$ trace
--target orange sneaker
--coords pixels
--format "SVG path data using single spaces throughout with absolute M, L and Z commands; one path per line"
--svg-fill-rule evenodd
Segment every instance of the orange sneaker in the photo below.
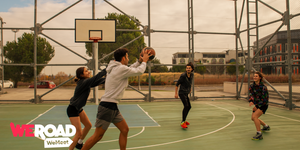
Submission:
M 181 127 L 185 129 L 186 128 L 188 128 L 186 124 L 186 122 L 182 122 L 184 123 L 181 123 Z
M 186 125 L 190 125 L 190 123 L 186 121 L 185 120 Z

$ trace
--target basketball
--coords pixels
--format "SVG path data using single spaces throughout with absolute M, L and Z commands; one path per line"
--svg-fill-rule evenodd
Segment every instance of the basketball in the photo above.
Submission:
M 150 61 L 154 59 L 155 55 L 155 50 L 151 47 L 146 47 L 145 49 L 147 53 L 150 51 L 150 53 L 148 53 L 153 55 L 150 57 L 149 58 L 148 62 L 149 61 Z M 141 51 L 140 55 L 143 56 L 143 54 Z

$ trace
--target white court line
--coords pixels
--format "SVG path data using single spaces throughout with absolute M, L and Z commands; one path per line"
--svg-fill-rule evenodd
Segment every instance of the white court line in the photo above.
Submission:
M 152 147 L 165 145 L 177 143 L 193 139 L 205 136 L 219 131 L 227 127 L 231 124 L 232 124 L 235 119 L 235 115 L 229 110 L 225 108 L 220 107 L 212 104 L 208 104 L 218 108 L 225 110 L 231 113 L 233 117 L 231 121 L 231 122 L 224 126 L 218 129 L 211 132 L 196 136 L 180 140 L 169 142 L 158 144 L 143 146 L 138 147 L 126 148 L 129 149 L 134 149 L 147 148 Z
M 35 118 L 26 124 L 28 124 L 32 122 L 38 118 L 46 113 L 56 106 L 55 104 L 54 106 L 44 112 L 45 113 L 40 114 Z
M 148 112 L 147 112 L 143 109 L 137 104 L 137 105 L 148 117 L 152 119 L 152 121 L 153 121 L 159 125 L 157 126 L 161 126 L 148 114 Z
M 144 133 L 145 127 L 143 127 L 141 131 L 138 133 L 129 137 L 128 138 L 128 139 L 136 136 L 142 133 L 143 131 Z M 96 143 L 106 143 L 110 142 L 119 141 L 119 139 L 116 139 L 114 140 L 102 141 Z
M 288 120 L 297 121 L 295 122 L 300 122 L 300 120 L 290 118 L 282 116 L 277 115 L 270 113 L 266 112 L 266 114 L 274 116 L 281 118 L 283 118 Z M 228 104 L 231 105 L 242 108 L 250 110 L 252 109 L 248 108 L 236 105 L 232 104 Z

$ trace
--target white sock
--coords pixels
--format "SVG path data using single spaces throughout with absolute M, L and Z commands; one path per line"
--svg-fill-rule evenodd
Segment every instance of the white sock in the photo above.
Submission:
M 261 131 L 257 131 L 257 133 L 261 134 Z
M 83 140 L 81 139 L 79 139 L 78 142 L 79 144 L 83 144 Z
M 268 127 L 267 123 L 266 125 L 265 123 L 264 127 Z

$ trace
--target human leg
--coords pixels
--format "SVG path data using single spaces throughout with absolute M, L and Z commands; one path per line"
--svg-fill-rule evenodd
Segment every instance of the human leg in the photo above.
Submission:
M 258 118 L 263 114 L 263 111 L 259 109 L 255 109 L 255 112 L 252 113 L 252 117 L 251 118 L 254 122 L 257 132 L 255 136 L 251 138 L 253 139 L 251 140 L 259 140 L 263 139 L 263 138 L 260 127 L 261 122 L 260 121 Z
M 124 118 L 123 120 L 117 123 L 114 123 L 114 124 L 120 131 L 119 140 L 120 150 L 126 150 L 127 141 L 128 131 L 129 133 L 129 128 Z
M 82 134 L 80 138 L 81 139 L 83 140 L 85 138 L 92 126 L 92 125 L 87 115 L 84 110 L 78 115 L 80 116 L 80 120 L 85 127 L 84 128 L 82 131 Z
M 106 131 L 107 130 L 102 129 L 102 127 L 96 127 L 94 134 L 86 141 L 81 150 L 88 150 L 92 148 L 98 141 L 102 139 L 103 136 Z
M 191 108 L 190 102 L 187 94 L 179 94 L 179 96 L 182 102 L 184 107 L 182 113 L 182 122 L 186 121 L 186 116 L 187 118 L 188 113 Z
M 74 142 L 69 146 L 69 150 L 73 150 L 75 147 L 82 134 L 81 125 L 79 116 L 77 117 L 71 117 L 69 118 L 72 125 L 75 126 L 76 130 L 76 133 L 72 140 Z

